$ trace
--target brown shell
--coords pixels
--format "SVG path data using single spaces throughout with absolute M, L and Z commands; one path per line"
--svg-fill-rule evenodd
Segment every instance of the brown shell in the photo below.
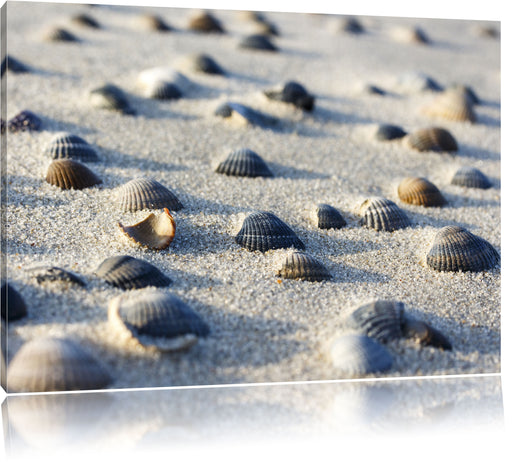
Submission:
M 305 280 L 310 281 L 321 281 L 332 277 L 326 267 L 317 259 L 303 252 L 298 251 L 294 251 L 287 256 L 283 262 L 281 269 L 277 272 L 277 276 L 289 279 Z
M 473 109 L 473 105 L 465 95 L 465 94 L 459 91 L 450 89 L 444 91 L 429 104 L 422 108 L 422 112 L 429 117 L 438 118 L 453 121 L 459 121 L 476 122 L 476 115 Z
M 162 250 L 168 247 L 174 238 L 176 227 L 175 221 L 166 207 L 163 213 L 157 216 L 152 213 L 144 220 L 131 226 L 125 226 L 119 223 L 119 226 L 125 235 L 140 245 L 156 250 Z
M 49 166 L 46 177 L 46 181 L 51 184 L 57 186 L 62 189 L 82 189 L 94 186 L 102 183 L 102 180 L 92 171 L 89 168 L 77 161 L 69 159 L 59 159 L 53 161 Z
M 459 150 L 457 142 L 453 136 L 448 130 L 438 127 L 429 127 L 427 128 L 423 128 L 411 133 L 404 138 L 406 145 L 411 148 L 422 152 L 424 151 L 447 152 Z
M 413 177 L 409 177 L 402 180 L 398 187 L 398 196 L 403 202 L 414 205 L 419 205 L 429 207 L 441 206 L 446 204 L 446 200 L 437 187 L 425 178 Z
M 210 33 L 225 33 L 224 29 L 221 23 L 214 16 L 207 12 L 201 11 L 189 20 L 188 28 L 197 32 Z

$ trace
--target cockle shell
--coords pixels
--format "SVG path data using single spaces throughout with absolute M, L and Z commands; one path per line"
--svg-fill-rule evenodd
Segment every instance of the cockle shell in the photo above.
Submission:
M 163 18 L 157 15 L 153 14 L 143 14 L 137 18 L 138 25 L 143 28 L 149 30 L 161 32 L 169 32 L 174 30 Z
M 347 223 L 339 211 L 335 208 L 327 204 L 319 204 L 315 209 L 313 216 L 319 229 L 339 229 L 346 226 Z
M 432 245 L 426 256 L 426 262 L 428 266 L 438 271 L 468 271 L 477 272 L 493 268 L 499 263 L 500 255 L 496 250 L 489 242 L 459 226 L 446 226 L 439 231 L 436 235 Z
M 46 179 L 47 182 L 62 189 L 82 189 L 94 186 L 102 183 L 102 181 L 94 172 L 84 165 L 77 161 L 70 159 L 57 159 L 52 162 L 48 168 Z
M 224 75 L 225 73 L 224 69 L 209 55 L 202 53 L 196 53 L 184 56 L 178 59 L 177 63 L 177 67 L 186 71 L 215 75 Z
M 491 187 L 492 185 L 488 178 L 479 170 L 476 168 L 471 167 L 463 166 L 456 171 L 451 180 L 451 184 L 464 187 L 472 188 L 487 189 Z
M 380 124 L 377 128 L 375 134 L 375 138 L 380 141 L 388 141 L 403 138 L 408 133 L 399 126 L 388 124 Z
M 267 90 L 263 92 L 267 98 L 292 104 L 301 109 L 308 111 L 312 111 L 314 107 L 315 97 L 309 93 L 302 84 L 294 81 L 287 81 L 284 85 L 274 89 Z
M 245 218 L 241 228 L 235 239 L 238 244 L 252 251 L 257 251 L 265 252 L 271 249 L 285 248 L 294 247 L 301 250 L 305 249 L 305 246 L 292 229 L 274 214 L 269 212 L 254 212 Z
M 143 96 L 154 99 L 163 100 L 169 100 L 178 99 L 182 97 L 183 95 L 182 91 L 173 83 L 162 80 L 155 80 L 143 86 Z
M 216 169 L 216 172 L 231 176 L 256 177 L 272 177 L 273 175 L 264 160 L 255 152 L 246 148 L 242 148 L 231 152 L 224 161 L 219 164 Z
M 121 113 L 129 115 L 135 115 L 136 113 L 135 109 L 130 104 L 124 91 L 115 85 L 108 83 L 100 87 L 94 89 L 90 91 L 89 96 L 90 102 L 93 107 L 121 112 Z
M 94 148 L 81 137 L 68 133 L 64 133 L 56 136 L 49 144 L 45 150 L 45 153 L 54 159 L 64 159 L 62 158 L 72 159 L 84 162 L 95 162 L 100 160 Z
M 7 122 L 7 126 L 8 130 L 12 133 L 24 131 L 38 131 L 41 129 L 42 123 L 41 119 L 37 115 L 32 112 L 28 110 L 23 110 Z
M 8 321 L 12 321 L 23 318 L 27 315 L 27 309 L 25 301 L 21 295 L 13 286 L 6 282 L 3 282 L 1 288 L 1 297 L 0 301 L 1 309 L 1 318 Z
M 402 330 L 405 337 L 414 340 L 422 345 L 431 346 L 445 350 L 451 350 L 452 346 L 449 340 L 438 330 L 424 322 L 406 317 L 405 316 Z
M 79 42 L 80 40 L 73 34 L 67 30 L 63 28 L 57 27 L 50 27 L 44 32 L 43 36 L 44 40 L 54 42 Z
M 120 256 L 110 257 L 104 260 L 96 270 L 94 274 L 103 279 L 109 284 L 125 290 L 142 288 L 147 286 L 164 287 L 168 286 L 172 281 L 156 267 L 145 261 L 126 255 Z
M 411 148 L 422 152 L 424 151 L 447 152 L 459 150 L 457 142 L 453 136 L 448 130 L 438 127 L 430 127 L 428 128 L 420 129 L 406 136 L 404 139 L 405 144 Z
M 229 118 L 233 121 L 243 125 L 250 125 L 259 126 L 264 128 L 276 126 L 278 122 L 277 118 L 261 112 L 239 103 L 231 102 L 227 102 L 220 105 L 215 111 L 215 115 L 225 118 Z
M 332 277 L 326 267 L 319 260 L 308 254 L 300 251 L 294 251 L 287 255 L 276 275 L 283 278 L 311 281 L 320 281 L 328 279 Z
M 20 61 L 11 56 L 6 56 L 3 60 L 1 64 L 1 75 L 3 75 L 7 69 L 8 70 L 14 73 L 26 73 L 30 71 L 30 68 Z
M 142 71 L 137 75 L 136 83 L 146 97 L 159 98 L 158 93 L 163 91 L 162 88 L 166 89 L 165 92 L 167 99 L 172 98 L 179 98 L 188 91 L 194 88 L 194 83 L 183 74 L 172 67 L 153 67 Z M 170 93 L 172 89 L 172 94 Z
M 403 210 L 398 207 L 395 203 L 388 199 L 381 197 L 374 197 L 366 200 L 360 207 L 360 214 L 362 215 L 361 224 L 367 227 L 372 228 L 378 231 L 386 231 L 390 232 L 410 226 L 411 222 Z
M 42 266 L 38 267 L 30 268 L 26 271 L 40 284 L 48 282 L 56 282 L 78 284 L 76 285 L 84 286 L 86 285 L 84 281 L 79 277 L 75 274 L 67 270 L 57 267 Z
M 473 105 L 465 95 L 459 91 L 451 90 L 446 90 L 438 96 L 432 101 L 421 109 L 424 114 L 430 117 L 453 121 L 461 121 L 476 122 L 476 115 L 473 108 Z
M 468 100 L 470 104 L 475 105 L 483 104 L 482 102 L 473 89 L 469 86 L 461 84 L 456 83 L 450 85 L 446 90 L 452 92 L 457 92 L 464 96 Z
M 403 202 L 414 205 L 418 205 L 428 207 L 438 207 L 446 204 L 446 200 L 442 194 L 436 186 L 425 178 L 413 177 L 408 177 L 401 181 L 398 187 L 398 196 Z
M 80 14 L 78 14 L 72 17 L 71 20 L 74 24 L 94 29 L 101 29 L 101 26 L 96 19 L 89 15 L 84 13 Z
M 115 201 L 119 204 L 122 211 L 128 211 L 133 212 L 146 209 L 162 209 L 166 208 L 175 211 L 182 209 L 183 205 L 172 191 L 153 178 L 146 178 L 140 177 L 131 180 L 117 188 L 115 192 Z
M 119 223 L 119 227 L 125 235 L 133 241 L 145 247 L 156 250 L 162 250 L 168 247 L 174 238 L 176 229 L 176 224 L 168 209 L 164 207 L 164 212 L 158 215 L 152 213 L 146 218 L 140 222 L 130 226 L 125 226 Z
M 277 52 L 278 50 L 277 46 L 273 44 L 271 40 L 267 36 L 260 34 L 252 34 L 243 38 L 239 43 L 238 47 L 244 49 L 256 50 L 260 51 L 273 52 Z
M 51 338 L 39 338 L 25 343 L 16 354 L 9 365 L 7 377 L 9 392 L 40 392 L 103 389 L 112 382 L 112 378 L 103 366 L 77 343 L 69 339 Z
M 207 33 L 225 33 L 224 28 L 219 20 L 211 14 L 204 11 L 202 11 L 191 17 L 188 23 L 188 28 L 193 31 Z

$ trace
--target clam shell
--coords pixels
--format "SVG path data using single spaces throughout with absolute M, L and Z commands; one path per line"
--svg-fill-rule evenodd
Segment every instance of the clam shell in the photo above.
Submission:
M 243 38 L 239 43 L 238 47 L 244 49 L 256 50 L 263 51 L 274 52 L 278 51 L 278 49 L 267 36 L 260 34 L 252 34 Z
M 38 131 L 41 129 L 42 123 L 41 119 L 37 115 L 32 112 L 28 110 L 23 110 L 7 122 L 7 127 L 9 131 L 13 133 L 23 131 Z
M 225 33 L 224 28 L 219 20 L 211 14 L 206 12 L 200 12 L 188 20 L 188 29 L 198 32 L 211 33 Z
M 281 88 L 267 90 L 263 92 L 269 99 L 280 101 L 292 104 L 297 107 L 310 112 L 314 107 L 315 97 L 307 92 L 304 86 L 297 82 L 293 81 L 286 82 Z
M 11 56 L 6 56 L 3 60 L 1 64 L 1 75 L 3 75 L 7 69 L 8 70 L 14 73 L 25 73 L 30 72 L 30 68 L 23 63 L 17 59 Z
M 369 228 L 372 228 L 378 231 L 386 231 L 390 232 L 410 226 L 411 223 L 404 211 L 398 207 L 395 203 L 388 199 L 381 197 L 373 197 L 364 201 L 360 208 L 360 212 L 362 216 L 361 224 Z
M 447 152 L 459 150 L 457 142 L 453 136 L 448 130 L 438 127 L 430 127 L 428 128 L 420 129 L 408 135 L 404 138 L 406 145 L 411 148 L 422 152 L 424 151 Z
M 71 20 L 74 24 L 81 26 L 90 28 L 95 29 L 101 29 L 101 26 L 96 19 L 89 15 L 84 13 L 80 14 L 78 14 L 72 17 Z
M 86 286 L 85 282 L 75 274 L 71 272 L 61 268 L 57 267 L 51 267 L 43 266 L 41 267 L 36 267 L 28 269 L 27 272 L 40 284 L 48 282 L 55 282 L 70 283 L 77 284 L 81 286 Z
M 176 227 L 175 222 L 166 207 L 163 213 L 157 216 L 152 213 L 146 218 L 140 222 L 130 226 L 125 226 L 119 223 L 119 227 L 126 236 L 135 242 L 145 247 L 156 250 L 162 250 L 168 247 L 174 238 Z
M 301 250 L 305 249 L 305 246 L 292 229 L 274 214 L 269 212 L 254 212 L 245 218 L 241 228 L 235 239 L 238 244 L 252 251 L 257 251 L 265 252 L 271 249 L 285 248 L 294 247 Z
M 451 180 L 451 184 L 464 187 L 472 188 L 489 189 L 492 185 L 486 176 L 479 170 L 475 168 L 463 166 L 456 171 Z
M 39 338 L 25 343 L 10 362 L 7 375 L 8 388 L 10 392 L 40 392 L 103 389 L 113 380 L 104 367 L 78 344 L 69 339 L 47 338 Z
M 428 207 L 434 207 L 441 206 L 446 204 L 446 200 L 437 187 L 425 178 L 409 177 L 402 180 L 398 187 L 398 197 L 404 202 L 410 204 Z
M 499 254 L 491 244 L 485 240 L 458 226 L 446 226 L 439 231 L 436 236 L 430 249 L 427 254 L 426 261 L 428 266 L 438 271 L 468 271 L 477 272 L 492 268 L 498 264 L 500 259 Z
M 130 256 L 125 255 L 121 256 L 110 257 L 104 260 L 96 270 L 95 274 L 104 280 L 109 284 L 125 290 L 142 288 L 150 286 L 159 287 L 167 287 L 172 281 L 156 267 L 146 261 L 134 258 Z
M 403 332 L 405 337 L 413 339 L 422 345 L 431 346 L 443 349 L 444 350 L 451 350 L 452 346 L 449 340 L 438 330 L 424 322 L 414 319 L 404 318 Z
M 121 295 L 111 300 L 108 310 L 108 320 L 114 326 L 122 329 L 144 347 L 155 348 L 162 351 L 175 351 L 188 348 L 197 342 L 198 336 L 207 336 L 210 331 L 209 326 L 184 302 L 173 294 L 156 291 L 144 291 L 126 296 Z
M 82 189 L 94 186 L 102 183 L 102 180 L 92 171 L 87 167 L 79 162 L 71 159 L 59 159 L 53 161 L 50 165 L 47 172 L 46 179 L 47 182 L 62 189 Z
M 346 222 L 340 212 L 335 208 L 327 204 L 319 204 L 316 208 L 314 213 L 314 217 L 316 220 L 318 228 L 323 229 L 339 229 L 346 226 Z
M 25 301 L 19 292 L 11 285 L 9 283 L 3 282 L 1 288 L 1 297 L 0 301 L 1 309 L 1 318 L 8 321 L 12 321 L 23 318 L 27 315 L 27 309 Z
M 269 169 L 265 162 L 258 154 L 251 150 L 246 148 L 238 149 L 230 153 L 225 160 L 218 165 L 215 172 L 233 176 L 256 177 L 272 177 L 273 173 Z
M 444 92 L 427 105 L 422 108 L 423 113 L 429 117 L 438 118 L 451 121 L 461 121 L 476 122 L 476 115 L 473 108 L 473 104 L 468 99 L 465 94 L 459 91 L 449 90 L 445 90 Z
M 138 24 L 145 29 L 150 30 L 161 32 L 169 32 L 174 30 L 163 18 L 157 15 L 153 14 L 143 14 L 138 19 Z
M 143 91 L 143 96 L 154 99 L 165 100 L 180 99 L 183 95 L 183 94 L 176 84 L 162 80 L 156 80 L 144 86 Z
M 448 87 L 449 92 L 457 92 L 461 94 L 468 100 L 470 104 L 475 105 L 483 104 L 481 100 L 470 86 L 459 84 L 453 84 Z
M 137 84 L 148 97 L 151 92 L 151 90 L 156 88 L 163 83 L 171 84 L 183 94 L 194 87 L 194 83 L 188 78 L 185 75 L 171 67 L 154 67 L 141 71 L 138 75 L 136 81 Z
M 375 134 L 375 138 L 380 141 L 388 141 L 403 138 L 408 133 L 399 126 L 388 124 L 380 124 L 377 128 Z
M 94 148 L 81 137 L 68 133 L 64 133 L 56 136 L 49 144 L 45 150 L 45 153 L 53 159 L 72 159 L 84 162 L 95 162 L 100 160 Z
M 135 109 L 131 107 L 129 102 L 123 90 L 112 84 L 107 84 L 91 90 L 89 96 L 91 105 L 96 108 L 105 109 L 121 112 L 122 114 L 135 115 L 136 113 Z
M 330 359 L 333 366 L 337 371 L 350 376 L 360 376 L 382 372 L 391 369 L 393 362 L 393 358 L 386 348 L 370 337 L 356 334 L 345 334 L 335 339 L 332 343 L 329 350 Z
M 174 193 L 156 180 L 152 178 L 144 178 L 140 177 L 129 181 L 125 184 L 117 188 L 115 195 L 115 201 L 119 204 L 122 211 L 128 211 L 133 212 L 146 209 L 162 209 L 166 208 L 170 210 L 176 211 L 183 208 L 182 204 Z
M 45 31 L 43 36 L 44 40 L 48 41 L 57 42 L 79 42 L 80 40 L 73 34 L 67 30 L 63 28 L 55 27 L 51 27 Z
M 328 279 L 332 277 L 328 270 L 320 261 L 308 254 L 298 251 L 294 251 L 286 256 L 281 268 L 276 275 L 287 279 L 293 279 L 311 281 L 320 281 Z
M 216 75 L 224 75 L 225 73 L 224 69 L 210 56 L 206 54 L 202 53 L 197 53 L 195 54 L 187 55 L 178 60 L 178 66 L 184 70 L 201 73 Z
M 220 105 L 215 111 L 215 115 L 225 118 L 229 118 L 245 125 L 251 125 L 263 127 L 263 128 L 276 126 L 279 119 L 261 112 L 239 103 L 232 102 L 228 102 Z

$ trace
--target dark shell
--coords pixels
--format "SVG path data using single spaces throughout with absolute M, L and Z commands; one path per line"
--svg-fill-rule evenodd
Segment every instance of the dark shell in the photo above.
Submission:
M 189 29 L 197 32 L 212 33 L 224 33 L 225 31 L 223 26 L 220 21 L 211 14 L 206 12 L 202 12 L 189 20 L 188 27 Z
M 340 31 L 352 34 L 360 34 L 365 32 L 364 28 L 360 21 L 356 18 L 352 17 L 348 17 L 346 18 L 342 18 L 339 29 Z
M 281 268 L 277 273 L 277 276 L 289 279 L 293 279 L 311 281 L 320 281 L 328 279 L 332 277 L 326 267 L 317 259 L 303 252 L 298 251 L 294 251 L 286 257 Z
M 42 123 L 41 119 L 37 115 L 32 112 L 28 110 L 24 110 L 9 120 L 7 124 L 9 131 L 13 133 L 23 131 L 38 131 L 41 129 Z
M 128 256 L 117 256 L 111 257 L 104 260 L 94 273 L 98 276 L 103 279 L 109 284 L 125 290 L 142 288 L 147 286 L 164 287 L 168 286 L 172 281 L 156 267 L 145 261 Z
M 452 346 L 450 342 L 440 331 L 421 321 L 413 319 L 404 318 L 403 333 L 406 338 L 413 339 L 422 345 L 431 346 L 443 349 L 444 350 L 451 350 Z
M 483 239 L 458 226 L 446 226 L 438 232 L 430 249 L 427 254 L 426 261 L 428 266 L 438 271 L 467 271 L 478 272 L 495 267 L 500 262 L 500 255 L 490 243 Z
M 73 16 L 71 19 L 73 23 L 78 25 L 81 26 L 88 27 L 94 29 L 100 29 L 101 27 L 97 20 L 87 14 L 83 13 Z
M 240 245 L 252 251 L 257 251 L 265 252 L 271 249 L 285 248 L 294 247 L 301 250 L 305 249 L 305 246 L 292 229 L 285 223 L 275 215 L 269 212 L 255 212 L 246 217 L 241 228 L 236 237 L 236 242 Z
M 398 207 L 395 203 L 388 199 L 380 197 L 375 197 L 366 200 L 361 206 L 362 217 L 361 224 L 367 227 L 372 228 L 378 231 L 386 231 L 390 232 L 410 226 L 411 223 L 404 211 Z
M 25 343 L 10 362 L 7 377 L 9 392 L 40 392 L 103 389 L 113 381 L 106 369 L 96 359 L 83 349 L 80 345 L 69 339 L 47 338 L 39 338 Z
M 304 86 L 299 83 L 293 81 L 289 81 L 281 88 L 277 90 L 268 90 L 263 92 L 269 99 L 276 100 L 292 104 L 297 107 L 308 111 L 312 111 L 314 107 L 315 97 L 307 92 Z
M 319 204 L 315 211 L 315 215 L 317 219 L 318 228 L 323 229 L 339 229 L 346 226 L 347 223 L 339 211 L 335 208 L 327 204 Z
M 44 38 L 49 41 L 56 42 L 79 42 L 80 40 L 75 35 L 63 28 L 53 27 L 46 32 Z
M 382 96 L 388 94 L 385 90 L 380 87 L 376 86 L 372 84 L 364 84 L 361 90 L 362 92 L 363 93 L 377 95 L 378 95 Z
M 182 204 L 174 193 L 156 180 L 152 178 L 136 178 L 117 188 L 116 199 L 120 206 L 122 211 L 128 211 L 133 212 L 146 209 L 162 209 L 166 208 L 170 210 L 176 211 L 183 208 Z
M 58 267 L 35 267 L 27 270 L 30 275 L 36 279 L 37 283 L 41 284 L 48 282 L 59 282 L 77 284 L 84 287 L 86 285 L 84 281 L 75 274 L 71 272 Z
M 23 318 L 27 315 L 27 308 L 24 299 L 18 291 L 8 283 L 4 282 L 1 287 L 1 297 L 0 301 L 1 309 L 1 318 L 8 321 L 12 321 Z
M 14 73 L 25 73 L 30 72 L 30 68 L 24 64 L 20 61 L 16 59 L 11 56 L 6 56 L 3 60 L 1 66 L 1 75 L 3 75 L 7 69 L 8 70 Z
M 402 138 L 408 133 L 399 126 L 388 124 L 380 124 L 375 134 L 375 139 L 382 141 L 388 141 Z
M 409 146 L 410 147 L 419 151 L 428 151 L 443 152 L 458 151 L 458 145 L 454 137 L 448 130 L 437 127 L 432 127 L 430 128 L 421 129 L 408 135 L 406 139 Z
M 95 89 L 90 92 L 90 100 L 93 107 L 118 111 L 124 114 L 131 115 L 135 115 L 136 111 L 131 106 L 123 90 L 112 84 L 107 84 L 103 86 Z
M 161 32 L 169 32 L 174 30 L 164 19 L 157 15 L 149 14 L 145 14 L 139 18 L 141 24 L 145 26 L 147 29 L 156 31 Z
M 76 135 L 66 133 L 66 134 L 59 135 L 50 142 L 45 151 L 45 153 L 53 159 L 72 159 L 84 162 L 96 162 L 100 160 L 94 148 L 82 138 Z
M 224 75 L 225 73 L 224 69 L 211 57 L 205 54 L 196 54 L 188 57 L 190 66 L 193 71 L 198 72 L 209 74 L 218 75 Z
M 238 149 L 230 153 L 227 158 L 218 165 L 215 171 L 222 174 L 233 176 L 256 177 L 272 177 L 273 173 L 269 169 L 265 162 L 258 154 L 251 150 L 246 148 Z
M 263 127 L 263 128 L 276 126 L 279 119 L 248 107 L 239 103 L 231 102 L 227 102 L 218 107 L 215 112 L 215 115 L 225 118 L 232 118 L 235 114 L 243 119 L 248 124 Z
M 442 194 L 436 186 L 425 178 L 409 177 L 411 178 L 406 178 L 398 185 L 398 196 L 403 202 L 415 205 L 430 207 L 434 207 L 441 206 L 446 204 L 446 200 Z
M 240 42 L 238 46 L 243 49 L 247 49 L 263 51 L 274 52 L 278 51 L 278 49 L 272 42 L 269 38 L 264 35 L 260 34 L 253 34 L 243 38 Z
M 177 85 L 171 82 L 161 80 L 159 81 L 155 81 L 150 84 L 148 84 L 145 90 L 145 96 L 150 98 L 162 100 L 170 100 L 182 98 L 183 94 Z
M 59 159 L 53 161 L 50 165 L 47 172 L 46 179 L 47 182 L 62 189 L 82 189 L 94 186 L 102 183 L 102 180 L 92 171 L 89 168 L 77 161 L 69 159 Z
M 451 184 L 464 187 L 472 188 L 489 189 L 492 185 L 486 176 L 479 170 L 475 168 L 463 166 L 464 167 L 459 168 L 452 178 Z

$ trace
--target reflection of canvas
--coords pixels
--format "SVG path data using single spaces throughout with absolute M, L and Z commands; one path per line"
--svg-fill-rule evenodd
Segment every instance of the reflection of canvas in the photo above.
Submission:
M 500 372 L 501 207 L 500 30 L 499 22 L 267 12 L 16 2 L 5 5 L 10 52 L 2 64 L 2 86 L 6 94 L 2 108 L 2 221 L 3 278 L 2 295 L 4 386 L 13 392 L 253 383 Z

